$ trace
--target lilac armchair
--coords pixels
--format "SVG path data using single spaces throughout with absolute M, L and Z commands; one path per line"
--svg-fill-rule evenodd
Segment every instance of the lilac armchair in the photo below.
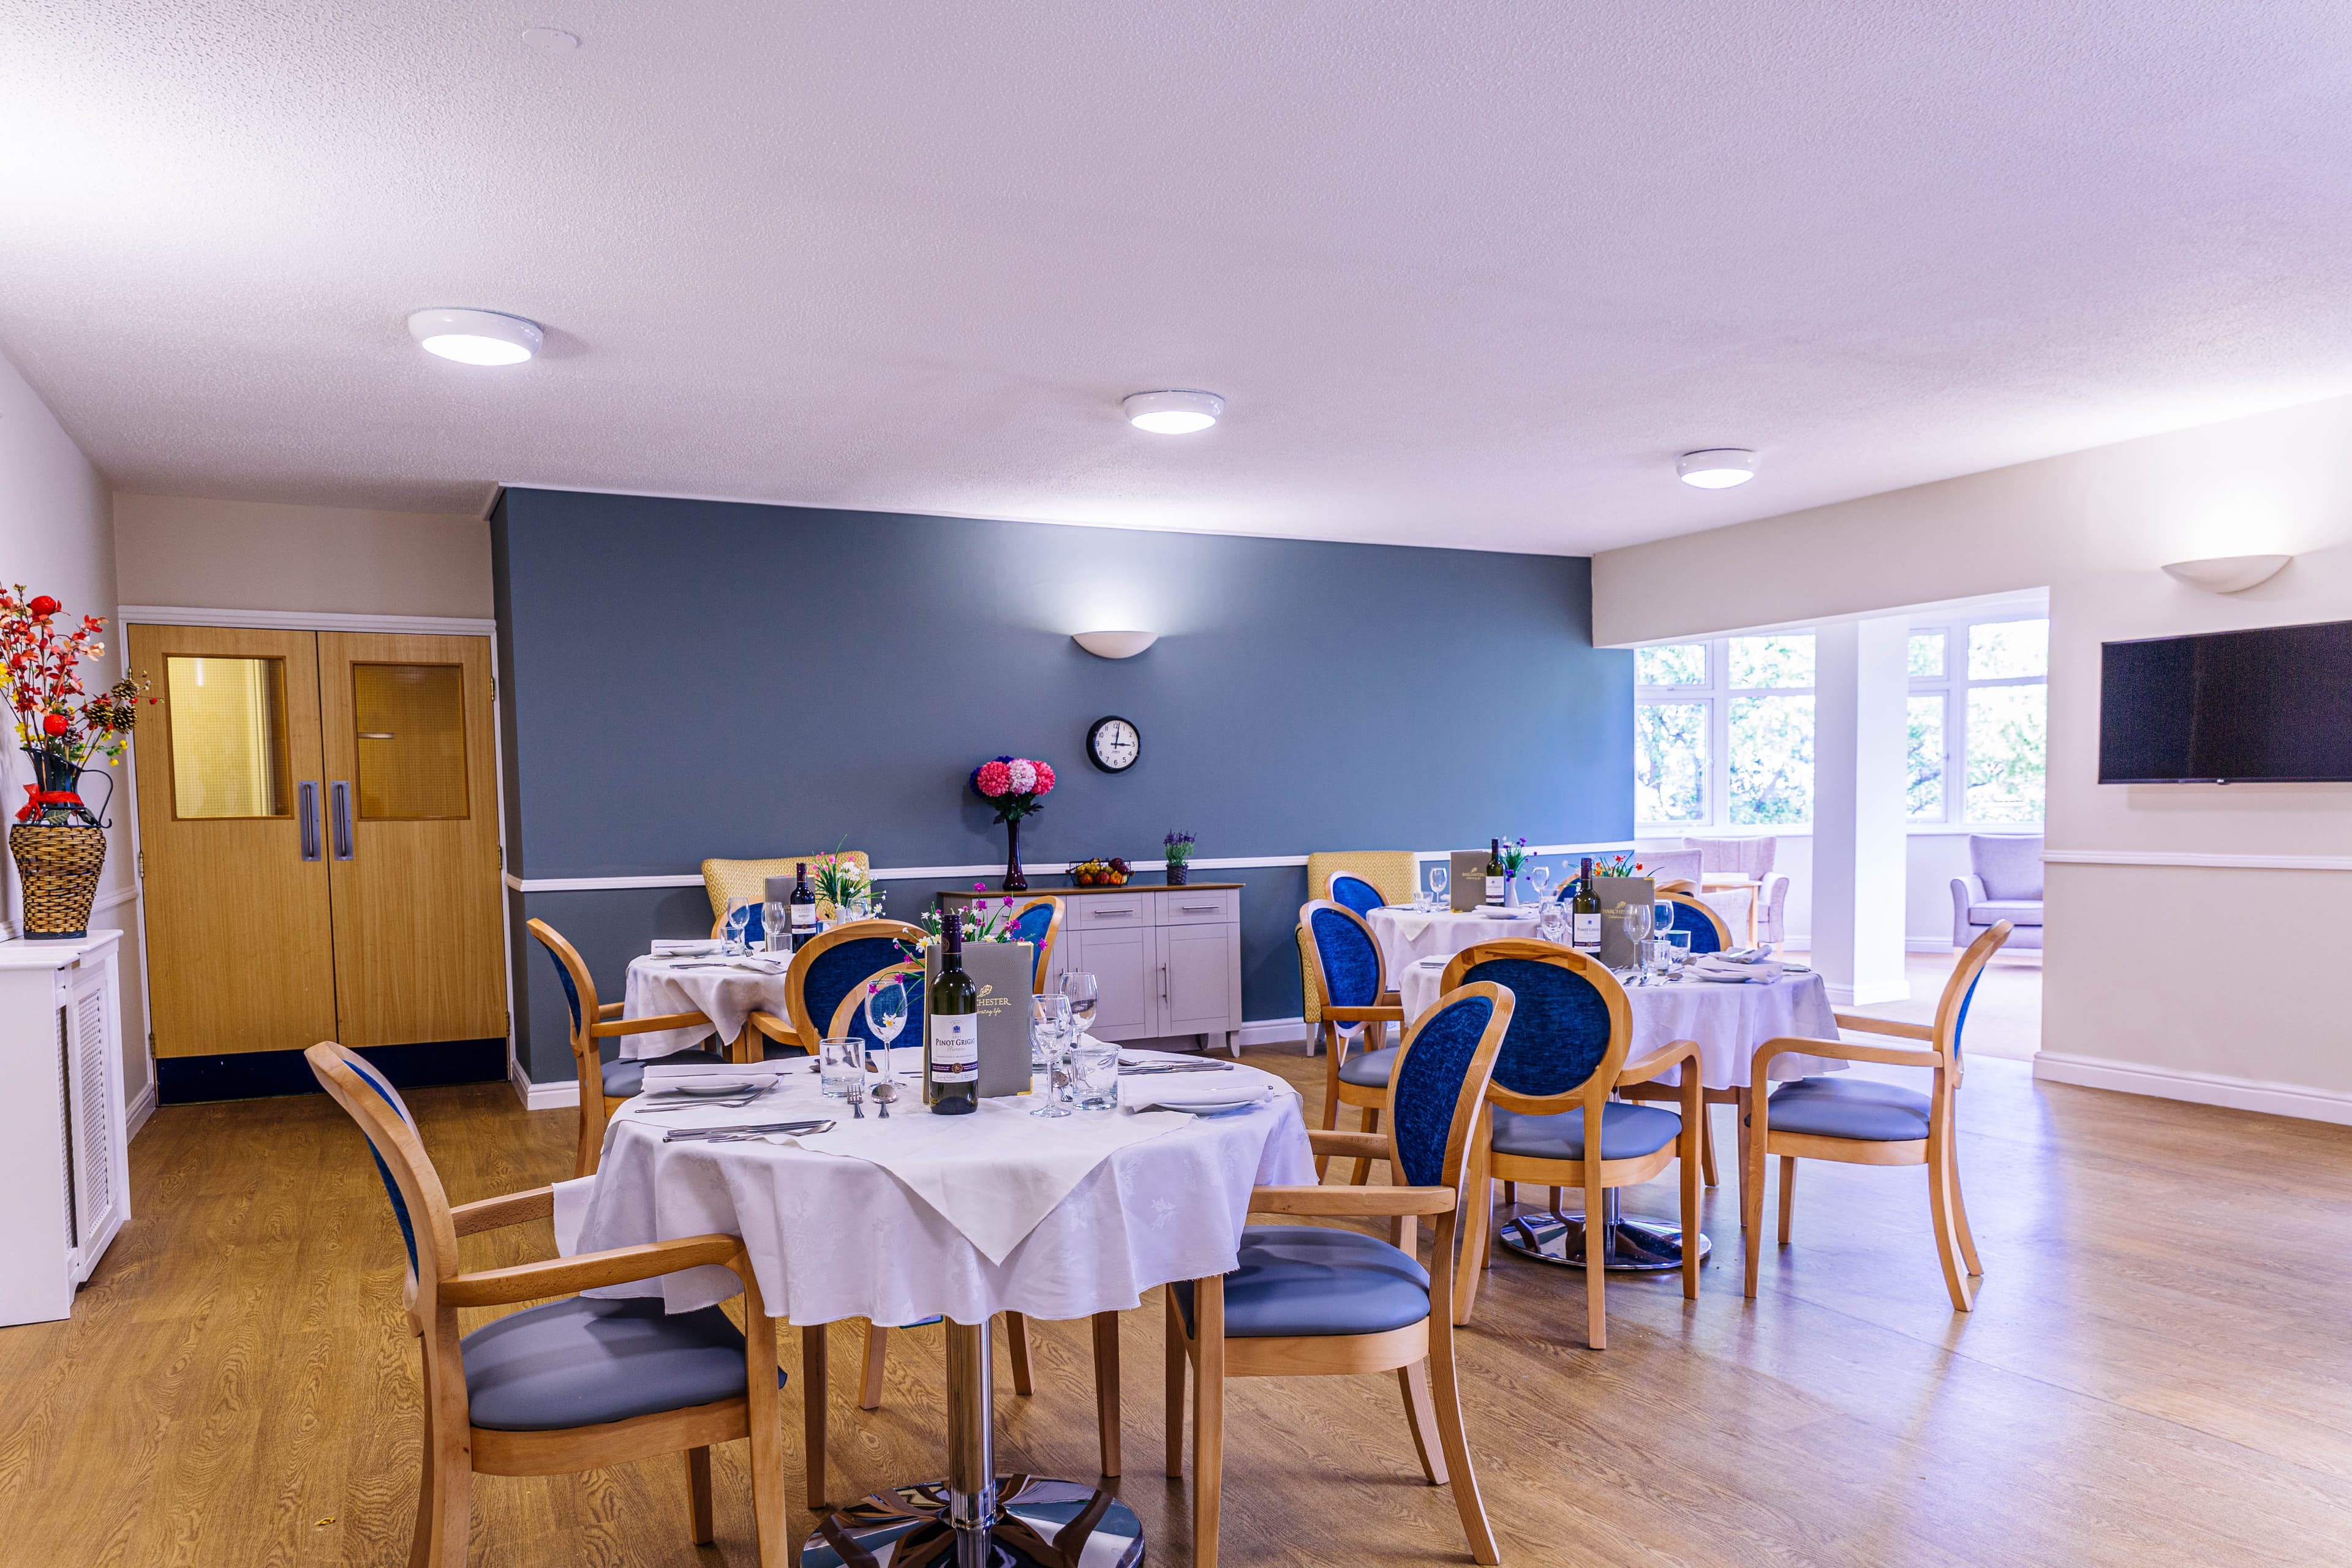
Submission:
M 2013 929 L 2007 945 L 2013 949 L 2040 949 L 2042 945 L 2043 901 L 2042 837 L 1971 836 L 1969 840 L 1972 874 L 1950 881 L 1954 908 L 1954 947 L 1967 947 L 1996 922 L 2007 920 Z

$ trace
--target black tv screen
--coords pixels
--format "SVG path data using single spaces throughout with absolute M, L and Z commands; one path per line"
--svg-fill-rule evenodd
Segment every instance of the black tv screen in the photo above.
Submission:
M 2104 784 L 2352 781 L 2352 620 L 2104 644 L 2099 780 Z

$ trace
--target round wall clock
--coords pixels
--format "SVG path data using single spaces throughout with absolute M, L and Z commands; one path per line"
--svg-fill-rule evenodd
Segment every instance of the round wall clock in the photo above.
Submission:
M 1139 732 L 1132 722 L 1121 717 L 1109 716 L 1097 720 L 1087 731 L 1087 754 L 1095 766 L 1106 773 L 1116 774 L 1131 768 L 1139 758 Z

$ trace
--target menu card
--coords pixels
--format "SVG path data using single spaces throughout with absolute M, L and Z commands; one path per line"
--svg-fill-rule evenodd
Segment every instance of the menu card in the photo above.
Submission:
M 984 1098 L 1028 1093 L 1032 1082 L 1030 1037 L 1034 948 L 1031 942 L 967 942 L 962 946 L 962 964 L 979 994 L 978 1093 Z M 926 982 L 939 973 L 941 948 L 936 942 L 926 947 Z
M 1639 959 L 1633 943 L 1624 930 L 1623 917 L 1628 908 L 1649 906 L 1655 899 L 1655 879 L 1595 877 L 1595 889 L 1601 905 L 1601 960 L 1609 968 L 1622 970 L 1635 965 Z

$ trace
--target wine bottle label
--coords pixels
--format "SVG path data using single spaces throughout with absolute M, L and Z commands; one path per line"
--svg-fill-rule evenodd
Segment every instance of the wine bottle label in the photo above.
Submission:
M 1578 950 L 1597 952 L 1601 944 L 1601 914 L 1595 913 L 1578 913 L 1573 916 L 1573 929 L 1572 944 Z
M 1490 905 L 1499 905 L 1503 902 L 1504 895 L 1505 878 L 1498 876 L 1489 876 L 1485 879 L 1485 901 Z
M 790 920 L 792 927 L 796 931 L 813 931 L 815 921 L 815 906 L 811 904 L 794 904 L 790 907 Z
M 978 1064 L 977 1017 L 971 1015 L 934 1016 L 929 1020 L 930 1075 L 933 1083 L 976 1083 Z

